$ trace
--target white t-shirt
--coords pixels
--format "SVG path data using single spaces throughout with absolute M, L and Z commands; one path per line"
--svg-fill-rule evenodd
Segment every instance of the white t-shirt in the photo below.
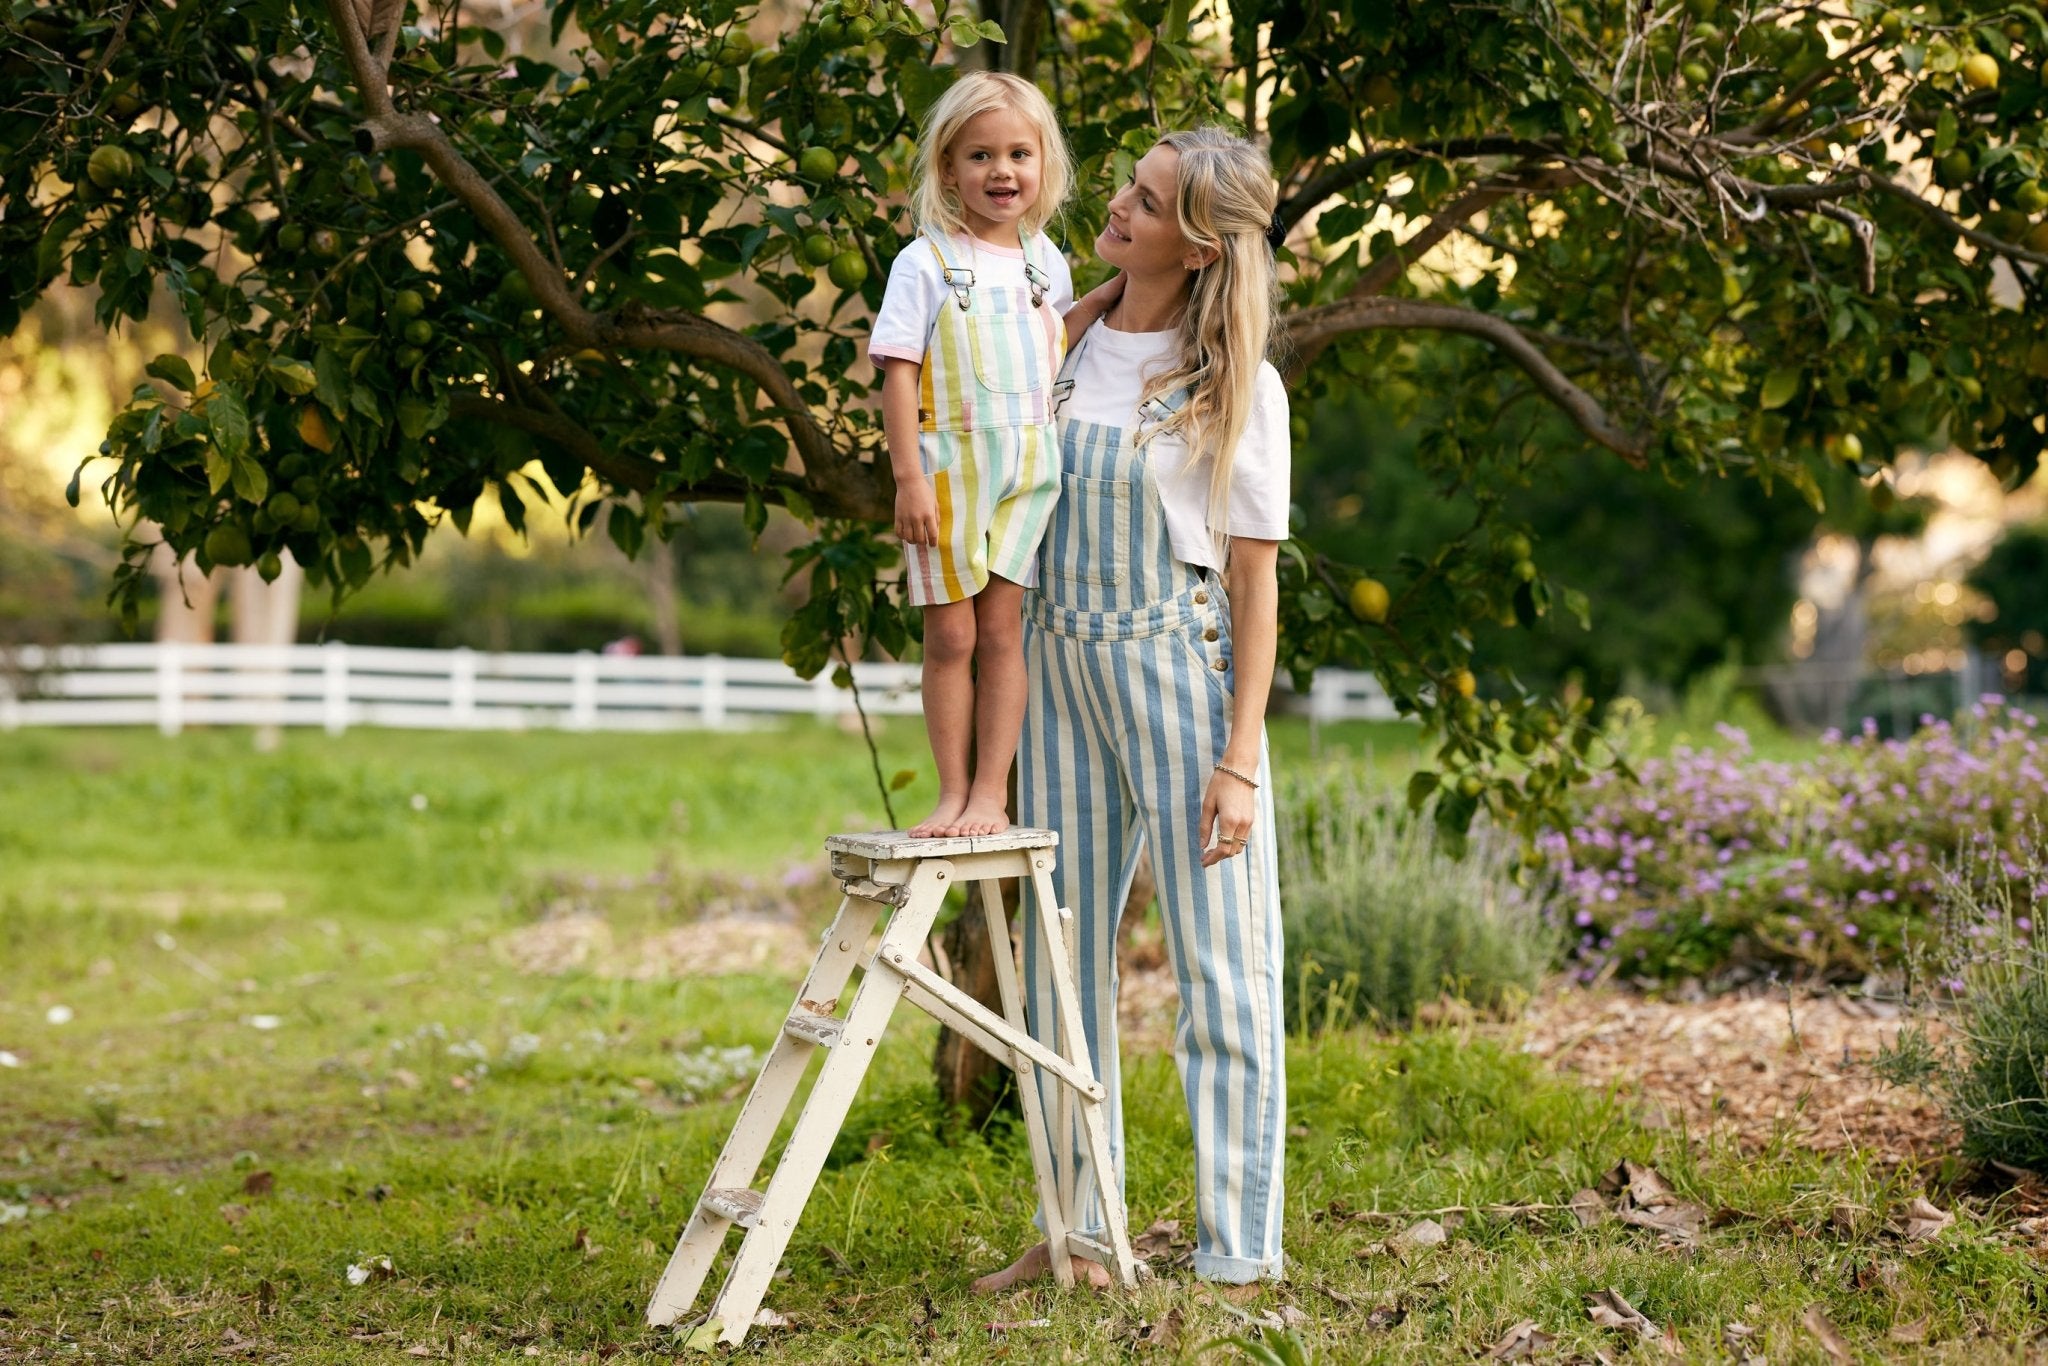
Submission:
M 1253 406 L 1233 459 L 1225 530 L 1228 536 L 1277 541 L 1289 537 L 1291 454 L 1288 398 L 1280 374 L 1270 363 L 1260 363 Z M 1058 413 L 1060 421 L 1087 421 L 1136 430 L 1138 404 L 1148 370 L 1157 371 L 1170 364 L 1177 334 L 1170 331 L 1138 333 L 1115 331 L 1098 321 L 1083 335 L 1068 374 L 1075 384 Z M 1185 563 L 1220 570 L 1209 522 L 1209 496 L 1213 455 L 1190 467 L 1186 442 L 1175 433 L 1153 437 L 1146 449 L 1160 493 L 1174 556 Z
M 892 265 L 883 300 L 870 333 L 869 357 L 879 370 L 884 357 L 922 362 L 940 307 L 953 303 L 953 293 L 945 282 L 938 257 L 926 240 L 914 239 L 906 244 Z M 996 246 L 964 234 L 942 241 L 949 265 L 974 271 L 977 286 L 1028 288 L 1025 251 Z M 1071 270 L 1064 256 L 1041 232 L 1032 239 L 1030 260 L 1037 262 L 1051 280 L 1045 299 L 1056 312 L 1063 314 L 1074 304 Z

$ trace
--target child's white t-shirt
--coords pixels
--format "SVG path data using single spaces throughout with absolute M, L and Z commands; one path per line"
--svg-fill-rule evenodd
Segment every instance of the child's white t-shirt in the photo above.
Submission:
M 954 296 L 929 241 L 920 238 L 907 242 L 892 264 L 883 300 L 870 333 L 869 357 L 879 370 L 883 358 L 898 358 L 922 363 L 940 306 L 954 306 Z M 975 286 L 1029 288 L 1024 250 L 1002 248 L 961 233 L 942 242 L 949 265 L 974 271 Z M 1040 232 L 1031 241 L 1031 258 L 1050 278 L 1045 301 L 1062 315 L 1074 304 L 1071 270 L 1063 254 Z
M 1277 541 L 1289 538 L 1291 447 L 1288 400 L 1283 380 L 1271 363 L 1261 362 L 1255 387 L 1254 403 L 1232 463 L 1225 532 L 1232 537 Z M 1058 413 L 1059 422 L 1084 421 L 1137 430 L 1139 399 L 1147 376 L 1171 365 L 1177 334 L 1171 331 L 1137 333 L 1116 331 L 1098 321 L 1083 336 L 1067 375 L 1075 383 Z M 1173 554 L 1184 563 L 1221 571 L 1209 525 L 1210 456 L 1190 467 L 1186 441 L 1176 434 L 1164 434 L 1150 440 L 1146 451 L 1164 507 Z

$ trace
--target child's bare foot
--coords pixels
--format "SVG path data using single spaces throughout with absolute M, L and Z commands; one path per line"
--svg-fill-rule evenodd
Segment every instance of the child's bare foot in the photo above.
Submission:
M 962 836 L 994 835 L 1009 829 L 1011 823 L 1004 803 L 998 799 L 971 797 L 955 821 L 952 833 Z
M 938 804 L 928 817 L 907 832 L 913 838 L 929 838 L 950 837 L 959 833 L 958 827 L 962 813 L 968 806 L 967 797 L 942 793 Z
M 1048 1244 L 1041 1242 L 1030 1249 L 1008 1267 L 975 1280 L 970 1287 L 973 1294 L 984 1296 L 999 1293 L 1016 1285 L 1051 1275 L 1051 1254 Z M 1104 1290 L 1111 1284 L 1107 1269 L 1092 1261 L 1077 1256 L 1069 1258 L 1077 1283 Z

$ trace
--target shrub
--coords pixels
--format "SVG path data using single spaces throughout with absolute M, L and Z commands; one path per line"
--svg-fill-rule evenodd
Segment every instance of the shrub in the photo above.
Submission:
M 1855 979 L 1898 961 L 1907 931 L 1933 913 L 1941 863 L 1962 853 L 1983 856 L 1970 864 L 1993 883 L 2014 883 L 2022 877 L 2013 855 L 2018 834 L 2041 812 L 2047 756 L 2034 718 L 1989 698 L 1958 726 L 1929 717 L 1910 739 L 1880 740 L 1872 723 L 1851 739 L 1831 734 L 1816 757 L 1795 764 L 1755 760 L 1742 731 L 1723 726 L 1726 747 L 1718 751 L 1679 749 L 1667 760 L 1643 761 L 1636 784 L 1609 772 L 1590 782 L 1573 826 L 1544 835 L 1539 846 L 1564 891 L 1560 911 L 1570 922 L 1570 954 L 1585 979 L 1616 968 L 1643 979 L 1755 974 L 1783 967 L 1830 979 Z
M 2033 900 L 2048 893 L 2048 855 L 2037 832 L 2024 837 L 2018 857 L 2022 879 L 2010 879 L 1981 852 L 1943 868 L 1937 891 L 1938 912 L 1909 955 L 1909 996 L 1915 1018 L 1879 1056 L 1878 1072 L 1893 1083 L 1916 1085 L 1934 1095 L 1962 1130 L 1966 1156 L 2036 1170 L 2048 1170 L 2048 942 L 2034 932 Z
M 1364 1018 L 1395 1026 L 1412 1020 L 1419 1008 L 1448 994 L 1486 1012 L 1515 1006 L 1533 990 L 1554 955 L 1557 940 L 1541 893 L 1517 886 L 1511 874 L 1512 845 L 1491 830 L 1476 830 L 1463 859 L 1439 848 L 1431 825 L 1412 817 L 1395 795 L 1365 790 L 1348 778 L 1320 778 L 1285 796 L 1279 814 L 1289 1017 L 1304 1033 Z

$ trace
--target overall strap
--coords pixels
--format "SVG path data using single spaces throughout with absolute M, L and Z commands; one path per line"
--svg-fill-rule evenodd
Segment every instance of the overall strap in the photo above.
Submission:
M 1051 280 L 1050 273 L 1031 258 L 1032 239 L 1022 242 L 1025 255 L 1024 272 L 1031 291 L 1032 307 L 1037 308 L 1043 306 L 1046 292 L 1050 288 Z M 1034 235 L 1034 240 L 1044 241 L 1050 246 L 1050 240 L 1043 233 Z
M 960 309 L 965 312 L 971 306 L 971 292 L 975 284 L 975 271 L 965 268 L 955 268 L 949 264 L 935 237 L 921 233 L 939 263 L 945 283 L 952 291 Z

